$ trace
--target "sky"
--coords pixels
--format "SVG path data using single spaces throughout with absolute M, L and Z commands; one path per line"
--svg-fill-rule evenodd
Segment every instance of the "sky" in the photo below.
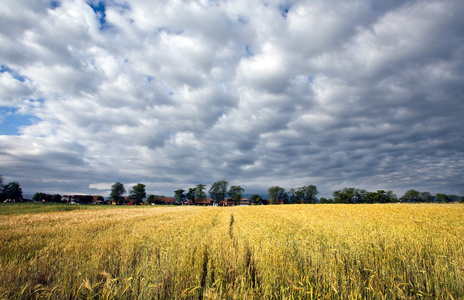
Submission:
M 0 172 L 5 182 L 18 181 L 25 194 L 44 193 L 109 195 L 112 183 L 122 182 L 128 190 L 137 183 L 144 183 L 148 194 L 172 196 L 174 190 L 206 184 L 208 190 L 213 181 L 226 180 L 232 185 L 242 185 L 246 194 L 259 193 L 265 195 L 269 187 L 276 185 L 289 189 L 315 184 L 321 197 L 331 197 L 334 190 L 352 187 L 374 191 L 379 189 L 392 190 L 400 197 L 408 189 L 464 196 L 464 2 L 460 0 L 361 1 L 357 0 L 271 1 L 226 0 L 170 1 L 121 0 L 85 1 L 4 0 L 0 6 Z

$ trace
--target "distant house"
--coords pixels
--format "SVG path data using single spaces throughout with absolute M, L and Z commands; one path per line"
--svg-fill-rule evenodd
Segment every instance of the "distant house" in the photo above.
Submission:
M 62 203 L 75 204 L 79 203 L 79 195 L 62 195 L 61 197 L 61 201 Z
M 61 197 L 61 203 L 76 204 L 82 203 L 87 204 L 104 204 L 104 200 L 102 196 L 96 195 L 64 195 L 62 196 Z
M 171 205 L 175 204 L 175 198 L 173 197 L 155 196 L 154 199 L 154 204 L 161 205 Z
M 175 204 L 175 198 L 173 197 L 162 197 L 162 202 L 165 204 L 171 205 Z
M 207 199 L 199 200 L 200 199 L 195 199 L 195 205 L 208 206 L 212 205 L 212 199 L 210 198 L 205 198 Z
M 249 199 L 247 198 L 242 198 L 240 201 L 240 205 L 242 206 L 246 206 L 250 205 Z
M 235 205 L 234 201 L 230 198 L 226 198 L 224 201 L 220 201 L 219 204 L 219 206 L 235 206 Z M 241 202 L 237 205 L 244 205 L 242 206 L 249 205 L 249 199 L 247 198 L 241 198 L 240 201 Z

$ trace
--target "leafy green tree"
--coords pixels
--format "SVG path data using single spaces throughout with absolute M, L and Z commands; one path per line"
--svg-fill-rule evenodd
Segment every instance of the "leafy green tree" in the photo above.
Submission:
M 429 192 L 421 192 L 420 195 L 420 201 L 423 202 L 433 202 L 434 198 L 433 195 Z
M 288 192 L 288 197 L 289 203 L 293 204 L 294 203 L 298 203 L 297 197 L 296 194 L 296 189 L 294 188 L 290 188 Z
M 343 190 L 339 190 L 334 192 L 333 195 L 335 204 L 336 203 L 346 203 L 344 204 L 353 203 L 372 203 L 376 200 L 373 199 L 377 197 L 373 193 L 369 194 L 366 190 L 354 188 L 344 188 Z
M 213 183 L 209 191 L 209 193 L 212 199 L 213 203 L 218 203 L 225 200 L 225 199 L 227 192 L 228 182 L 223 180 Z
M 339 203 L 346 204 L 353 203 L 352 198 L 353 200 L 354 194 L 354 188 L 345 188 L 342 190 L 338 190 L 333 192 L 334 201 L 335 203 Z
M 255 194 L 251 196 L 249 200 L 250 200 L 251 203 L 256 204 L 262 204 L 262 197 L 260 195 L 256 194 Z
M 397 195 L 391 190 L 387 190 L 386 193 L 387 196 L 390 203 L 397 203 L 398 201 Z
M 9 183 L 3 187 L 3 193 L 5 198 L 10 200 L 11 201 L 15 202 L 19 202 L 23 200 L 22 191 L 19 182 L 15 181 Z
M 316 196 L 318 193 L 316 186 L 312 185 L 307 185 L 309 186 L 304 186 L 297 189 L 295 193 L 297 201 L 301 203 L 315 203 L 317 202 L 317 198 Z
M 186 194 L 186 199 L 190 201 L 191 201 L 192 204 L 195 204 L 195 200 L 196 194 L 195 190 L 197 189 L 194 188 L 189 188 L 189 190 Z
M 456 195 L 449 195 L 450 202 L 457 202 L 459 201 L 459 197 Z
M 375 192 L 368 192 L 366 195 L 365 199 L 365 203 L 394 203 L 398 201 L 395 194 L 390 190 L 388 191 L 382 190 L 378 190 L 374 193 Z
M 52 195 L 51 200 L 51 202 L 56 203 L 60 203 L 61 201 L 61 195 L 57 194 L 53 194 L 55 195 Z
M 270 202 L 273 204 L 278 204 L 282 203 L 287 196 L 285 189 L 279 186 L 273 186 L 268 189 L 268 193 L 270 198 Z
M 147 186 L 141 183 L 139 183 L 133 187 L 132 188 L 129 193 L 129 197 L 136 200 L 136 204 L 140 204 L 143 203 L 143 200 L 146 196 L 146 192 L 145 187 Z
M 196 199 L 201 202 L 205 200 L 206 198 L 206 194 L 205 189 L 206 191 L 206 185 L 202 184 L 198 184 L 195 188 L 195 191 Z
M 45 200 L 46 194 L 41 192 L 36 192 L 38 193 L 35 193 L 32 199 L 35 202 L 43 202 Z
M 181 189 L 174 191 L 175 195 L 175 203 L 179 205 L 183 203 L 185 201 L 185 197 L 186 197 L 184 193 L 186 191 L 182 189 Z
M 153 195 L 149 195 L 147 199 L 147 204 L 150 204 L 155 203 L 155 196 Z
M 319 203 L 324 204 L 329 204 L 333 203 L 333 199 L 328 198 L 330 199 L 328 199 L 324 197 L 322 197 L 319 199 Z
M 93 196 L 89 195 L 79 195 L 78 198 L 78 202 L 82 204 L 87 204 L 92 203 L 93 199 Z
M 461 196 L 460 201 L 462 203 L 464 203 L 464 196 Z
M 235 205 L 239 205 L 243 194 L 244 193 L 244 189 L 239 185 L 235 186 L 231 186 L 228 193 L 230 198 L 231 198 Z
M 404 195 L 400 198 L 401 202 L 420 202 L 421 198 L 420 192 L 416 190 L 407 190 Z
M 123 184 L 119 182 L 116 182 L 116 183 L 112 185 L 112 190 L 110 196 L 111 199 L 117 204 L 121 204 L 123 199 L 123 197 L 122 197 L 126 192 L 125 188 Z
M 448 195 L 440 193 L 437 193 L 436 196 L 437 201 L 440 202 L 444 203 L 451 202 L 451 200 Z

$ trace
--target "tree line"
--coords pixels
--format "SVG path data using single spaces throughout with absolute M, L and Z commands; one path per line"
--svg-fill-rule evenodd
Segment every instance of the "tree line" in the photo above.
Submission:
M 251 204 L 312 204 L 319 203 L 323 204 L 336 203 L 346 204 L 369 203 L 437 203 L 464 202 L 464 196 L 450 195 L 439 193 L 434 195 L 428 192 L 422 192 L 415 190 L 408 190 L 400 199 L 390 190 L 379 190 L 372 192 L 362 189 L 346 188 L 332 192 L 333 198 L 317 197 L 318 191 L 316 186 L 312 185 L 302 186 L 302 187 L 286 189 L 279 186 L 273 186 L 268 189 L 269 200 L 257 194 L 253 194 L 247 201 Z M 211 204 L 218 204 L 227 200 L 236 205 L 240 205 L 245 191 L 240 185 L 229 185 L 229 181 L 221 180 L 212 184 L 208 191 L 206 184 L 198 184 L 187 189 L 179 189 L 174 191 L 174 203 L 179 205 L 187 202 L 191 204 L 205 204 L 208 194 L 211 198 Z M 129 191 L 128 197 L 123 196 L 127 192 L 125 186 L 120 182 L 115 182 L 111 188 L 110 199 L 115 204 L 121 204 L 128 202 L 135 204 L 161 204 L 160 197 L 155 195 L 147 196 L 145 184 L 139 183 L 133 186 Z M 16 181 L 3 185 L 3 178 L 0 174 L 0 201 L 20 202 L 24 201 L 20 184 Z M 32 200 L 38 202 L 62 202 L 62 197 L 58 194 L 52 195 L 39 192 L 34 195 Z M 94 196 L 84 195 L 79 195 L 79 203 L 90 203 L 94 200 Z M 103 196 L 98 196 L 98 200 L 104 201 Z
M 15 202 L 23 201 L 23 194 L 22 189 L 20 186 L 19 182 L 15 181 L 9 183 L 5 185 L 3 183 L 3 178 L 0 174 L 0 201 L 3 202 L 7 200 L 7 199 L 12 201 Z

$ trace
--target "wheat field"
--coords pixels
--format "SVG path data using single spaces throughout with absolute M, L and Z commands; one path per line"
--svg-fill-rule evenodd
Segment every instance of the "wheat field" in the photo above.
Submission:
M 233 207 L 149 207 L 77 210 L 73 211 L 21 214 L 0 216 L 0 298 L 5 299 L 292 299 L 464 299 L 464 204 L 384 204 L 380 205 L 296 205 Z

